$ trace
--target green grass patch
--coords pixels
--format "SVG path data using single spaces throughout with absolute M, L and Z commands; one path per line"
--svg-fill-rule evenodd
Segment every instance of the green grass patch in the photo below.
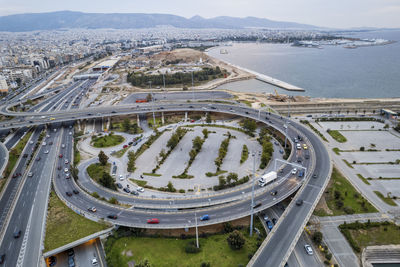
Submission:
M 353 169 L 354 168 L 351 163 L 350 163 L 345 159 L 343 159 L 343 161 L 348 167 Z
M 357 175 L 365 184 L 370 185 L 369 181 L 364 177 L 360 174 L 357 174 Z
M 377 210 L 359 193 L 356 190 L 346 178 L 335 168 L 333 168 L 330 185 L 327 189 L 325 194 L 325 198 L 328 208 L 332 211 L 331 215 L 335 216 L 348 214 L 361 213 L 368 213 L 377 212 Z
M 141 187 L 145 187 L 147 183 L 147 181 L 134 179 L 128 179 L 131 181 Z
M 50 194 L 48 206 L 48 214 L 46 224 L 46 233 L 44 243 L 44 251 L 49 251 L 74 241 L 89 235 L 103 230 L 109 227 L 107 224 L 94 222 L 76 213 L 66 206 L 58 197 L 53 190 Z
M 333 138 L 338 142 L 341 143 L 347 142 L 347 139 L 337 130 L 330 130 L 328 131 L 327 131 L 332 137 Z
M 332 149 L 335 153 L 335 154 L 340 155 L 340 149 L 336 147 Z
M 102 136 L 99 137 L 93 136 L 91 141 L 91 145 L 97 148 L 101 148 L 115 146 L 120 144 L 125 141 L 125 138 L 122 136 L 120 135 L 111 134 Z
M 323 134 L 317 129 L 307 120 L 300 120 L 300 122 L 304 124 L 309 126 L 316 134 L 324 140 L 324 141 L 329 142 Z
M 242 128 L 238 128 L 236 127 L 223 125 L 213 124 L 192 124 L 190 125 L 184 125 L 183 127 L 193 128 L 194 127 L 210 127 L 223 128 L 238 131 L 242 132 L 252 137 L 254 137 L 254 134 Z
M 361 223 L 357 222 L 348 224 L 343 224 L 339 226 L 340 230 L 348 241 L 351 246 L 356 253 L 360 253 L 365 247 L 370 246 L 400 244 L 400 228 L 396 225 L 390 222 L 384 221 L 386 222 L 371 222 Z
M 25 134 L 23 138 L 16 144 L 14 148 L 9 151 L 9 159 L 6 167 L 4 171 L 4 177 L 8 177 L 11 173 L 11 172 L 14 168 L 23 150 L 26 145 L 32 134 L 32 131 L 29 131 L 29 132 Z
M 114 241 L 109 248 L 106 242 L 107 260 L 109 266 L 114 266 L 127 267 L 129 261 L 139 262 L 145 259 L 149 260 L 151 266 L 163 267 L 176 266 L 185 267 L 200 266 L 204 262 L 209 262 L 211 266 L 246 266 L 250 258 L 256 251 L 263 239 L 258 240 L 256 234 L 249 238 L 248 230 L 241 230 L 246 240 L 244 246 L 239 250 L 232 250 L 229 246 L 226 240 L 229 234 L 219 234 L 211 235 L 205 238 L 200 237 L 199 242 L 201 250 L 197 253 L 186 253 L 185 248 L 187 244 L 196 239 L 192 238 L 185 239 L 164 237 L 159 238 L 153 237 L 123 237 Z M 125 252 L 129 251 L 133 252 L 133 256 L 127 256 Z M 255 225 L 261 232 L 264 227 Z
M 374 191 L 375 194 L 383 201 L 387 204 L 391 206 L 397 206 L 397 205 L 393 200 L 393 199 L 389 197 L 385 197 L 382 193 L 378 191 Z
M 184 173 L 182 173 L 182 174 L 174 176 L 172 176 L 172 178 L 183 179 L 190 179 L 195 178 L 193 177 L 195 176 Z
M 209 172 L 208 172 L 204 174 L 208 177 L 218 176 L 222 174 L 227 173 L 227 171 L 225 170 L 221 170 L 217 171 L 215 173 Z
M 150 176 L 158 177 L 163 176 L 161 174 L 153 173 L 143 173 L 143 175 Z
M 122 149 L 114 153 L 113 156 L 120 158 L 122 157 L 131 146 L 129 146 L 127 147 Z
M 240 164 L 244 163 L 248 158 L 249 153 L 248 148 L 246 145 L 243 145 L 242 150 L 240 162 Z
M 87 167 L 87 171 L 90 177 L 98 183 L 104 172 L 109 173 L 110 173 L 111 164 L 109 163 L 108 163 L 104 166 L 99 163 L 96 163 L 92 164 Z

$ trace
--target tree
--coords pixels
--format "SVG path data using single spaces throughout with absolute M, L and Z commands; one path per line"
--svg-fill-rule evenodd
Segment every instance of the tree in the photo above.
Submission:
M 133 172 L 135 169 L 135 153 L 133 151 L 129 151 L 128 154 L 128 160 L 127 169 L 129 172 Z
M 134 135 L 135 133 L 136 135 L 139 131 L 139 128 L 137 124 L 138 123 L 133 123 L 132 126 Z
M 110 174 L 105 172 L 103 172 L 103 174 L 101 178 L 99 179 L 99 183 L 105 187 L 112 189 L 115 189 L 114 181 Z
M 152 266 L 148 260 L 149 259 L 143 259 L 143 260 L 136 264 L 134 265 L 137 267 L 152 267 Z
M 210 113 L 207 113 L 206 119 L 206 123 L 211 123 L 212 122 Z
M 249 119 L 245 119 L 243 123 L 243 128 L 252 133 L 256 130 L 257 126 L 256 122 L 253 120 Z
M 237 230 L 234 230 L 232 233 L 231 232 L 227 238 L 227 241 L 229 245 L 232 249 L 237 250 L 241 249 L 244 245 L 245 244 L 245 240 L 242 233 Z
M 105 153 L 101 150 L 98 155 L 99 160 L 100 164 L 104 166 L 106 165 L 109 158 L 108 157 Z
M 226 185 L 226 180 L 224 176 L 222 175 L 220 176 L 219 177 L 219 184 L 221 187 L 225 185 Z
M 126 120 L 125 118 L 122 124 L 123 130 L 125 132 L 129 132 L 131 125 L 130 126 L 130 121 L 127 117 Z
M 193 141 L 193 148 L 198 152 L 199 152 L 201 148 L 204 141 L 201 137 L 198 136 L 194 138 Z
M 208 131 L 206 128 L 202 130 L 203 136 L 204 134 L 204 139 L 208 138 Z
M 323 236 L 323 234 L 321 232 L 317 231 L 313 234 L 313 239 L 315 243 L 319 245 L 320 244 L 321 244 Z
M 230 184 L 232 180 L 236 182 L 238 179 L 238 174 L 236 173 L 229 173 L 227 176 L 226 181 L 227 179 L 228 184 Z

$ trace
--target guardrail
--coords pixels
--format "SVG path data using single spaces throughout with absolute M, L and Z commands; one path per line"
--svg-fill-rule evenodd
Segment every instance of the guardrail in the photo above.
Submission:
M 4 178 L 3 177 L 3 173 L 8 163 L 9 155 L 8 149 L 5 146 L 1 141 L 0 144 L 0 148 L 1 146 L 0 150 L 1 149 L 5 151 L 5 157 L 6 158 L 2 159 L 2 164 L 3 164 L 0 168 L 0 179 Z

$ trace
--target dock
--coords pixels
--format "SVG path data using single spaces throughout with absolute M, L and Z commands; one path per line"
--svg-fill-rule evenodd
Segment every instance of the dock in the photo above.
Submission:
M 279 80 L 264 74 L 261 74 L 257 72 L 241 67 L 236 65 L 230 64 L 231 65 L 242 70 L 254 75 L 256 80 L 257 80 L 270 84 L 274 85 L 286 90 L 291 91 L 305 92 L 305 89 L 301 88 L 283 81 Z

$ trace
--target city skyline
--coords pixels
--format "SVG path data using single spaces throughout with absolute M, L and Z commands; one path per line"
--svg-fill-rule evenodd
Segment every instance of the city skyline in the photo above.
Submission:
M 206 18 L 211 18 L 221 16 L 246 17 L 250 16 L 280 21 L 288 21 L 332 28 L 356 28 L 361 27 L 394 28 L 400 28 L 400 18 L 398 14 L 400 10 L 400 3 L 392 0 L 385 0 L 381 1 L 373 0 L 362 1 L 356 0 L 350 2 L 342 0 L 333 3 L 311 0 L 307 0 L 300 3 L 287 0 L 277 2 L 256 0 L 231 2 L 226 0 L 216 1 L 205 0 L 200 3 L 188 3 L 181 0 L 174 0 L 166 2 L 156 0 L 143 2 L 132 1 L 128 3 L 120 0 L 113 1 L 112 7 L 107 1 L 88 1 L 83 2 L 74 0 L 62 3 L 46 0 L 41 0 L 40 4 L 24 0 L 13 1 L 9 0 L 3 0 L 0 9 L 0 16 L 27 13 L 37 13 L 67 10 L 91 13 L 145 13 L 172 14 L 189 18 L 197 15 Z

